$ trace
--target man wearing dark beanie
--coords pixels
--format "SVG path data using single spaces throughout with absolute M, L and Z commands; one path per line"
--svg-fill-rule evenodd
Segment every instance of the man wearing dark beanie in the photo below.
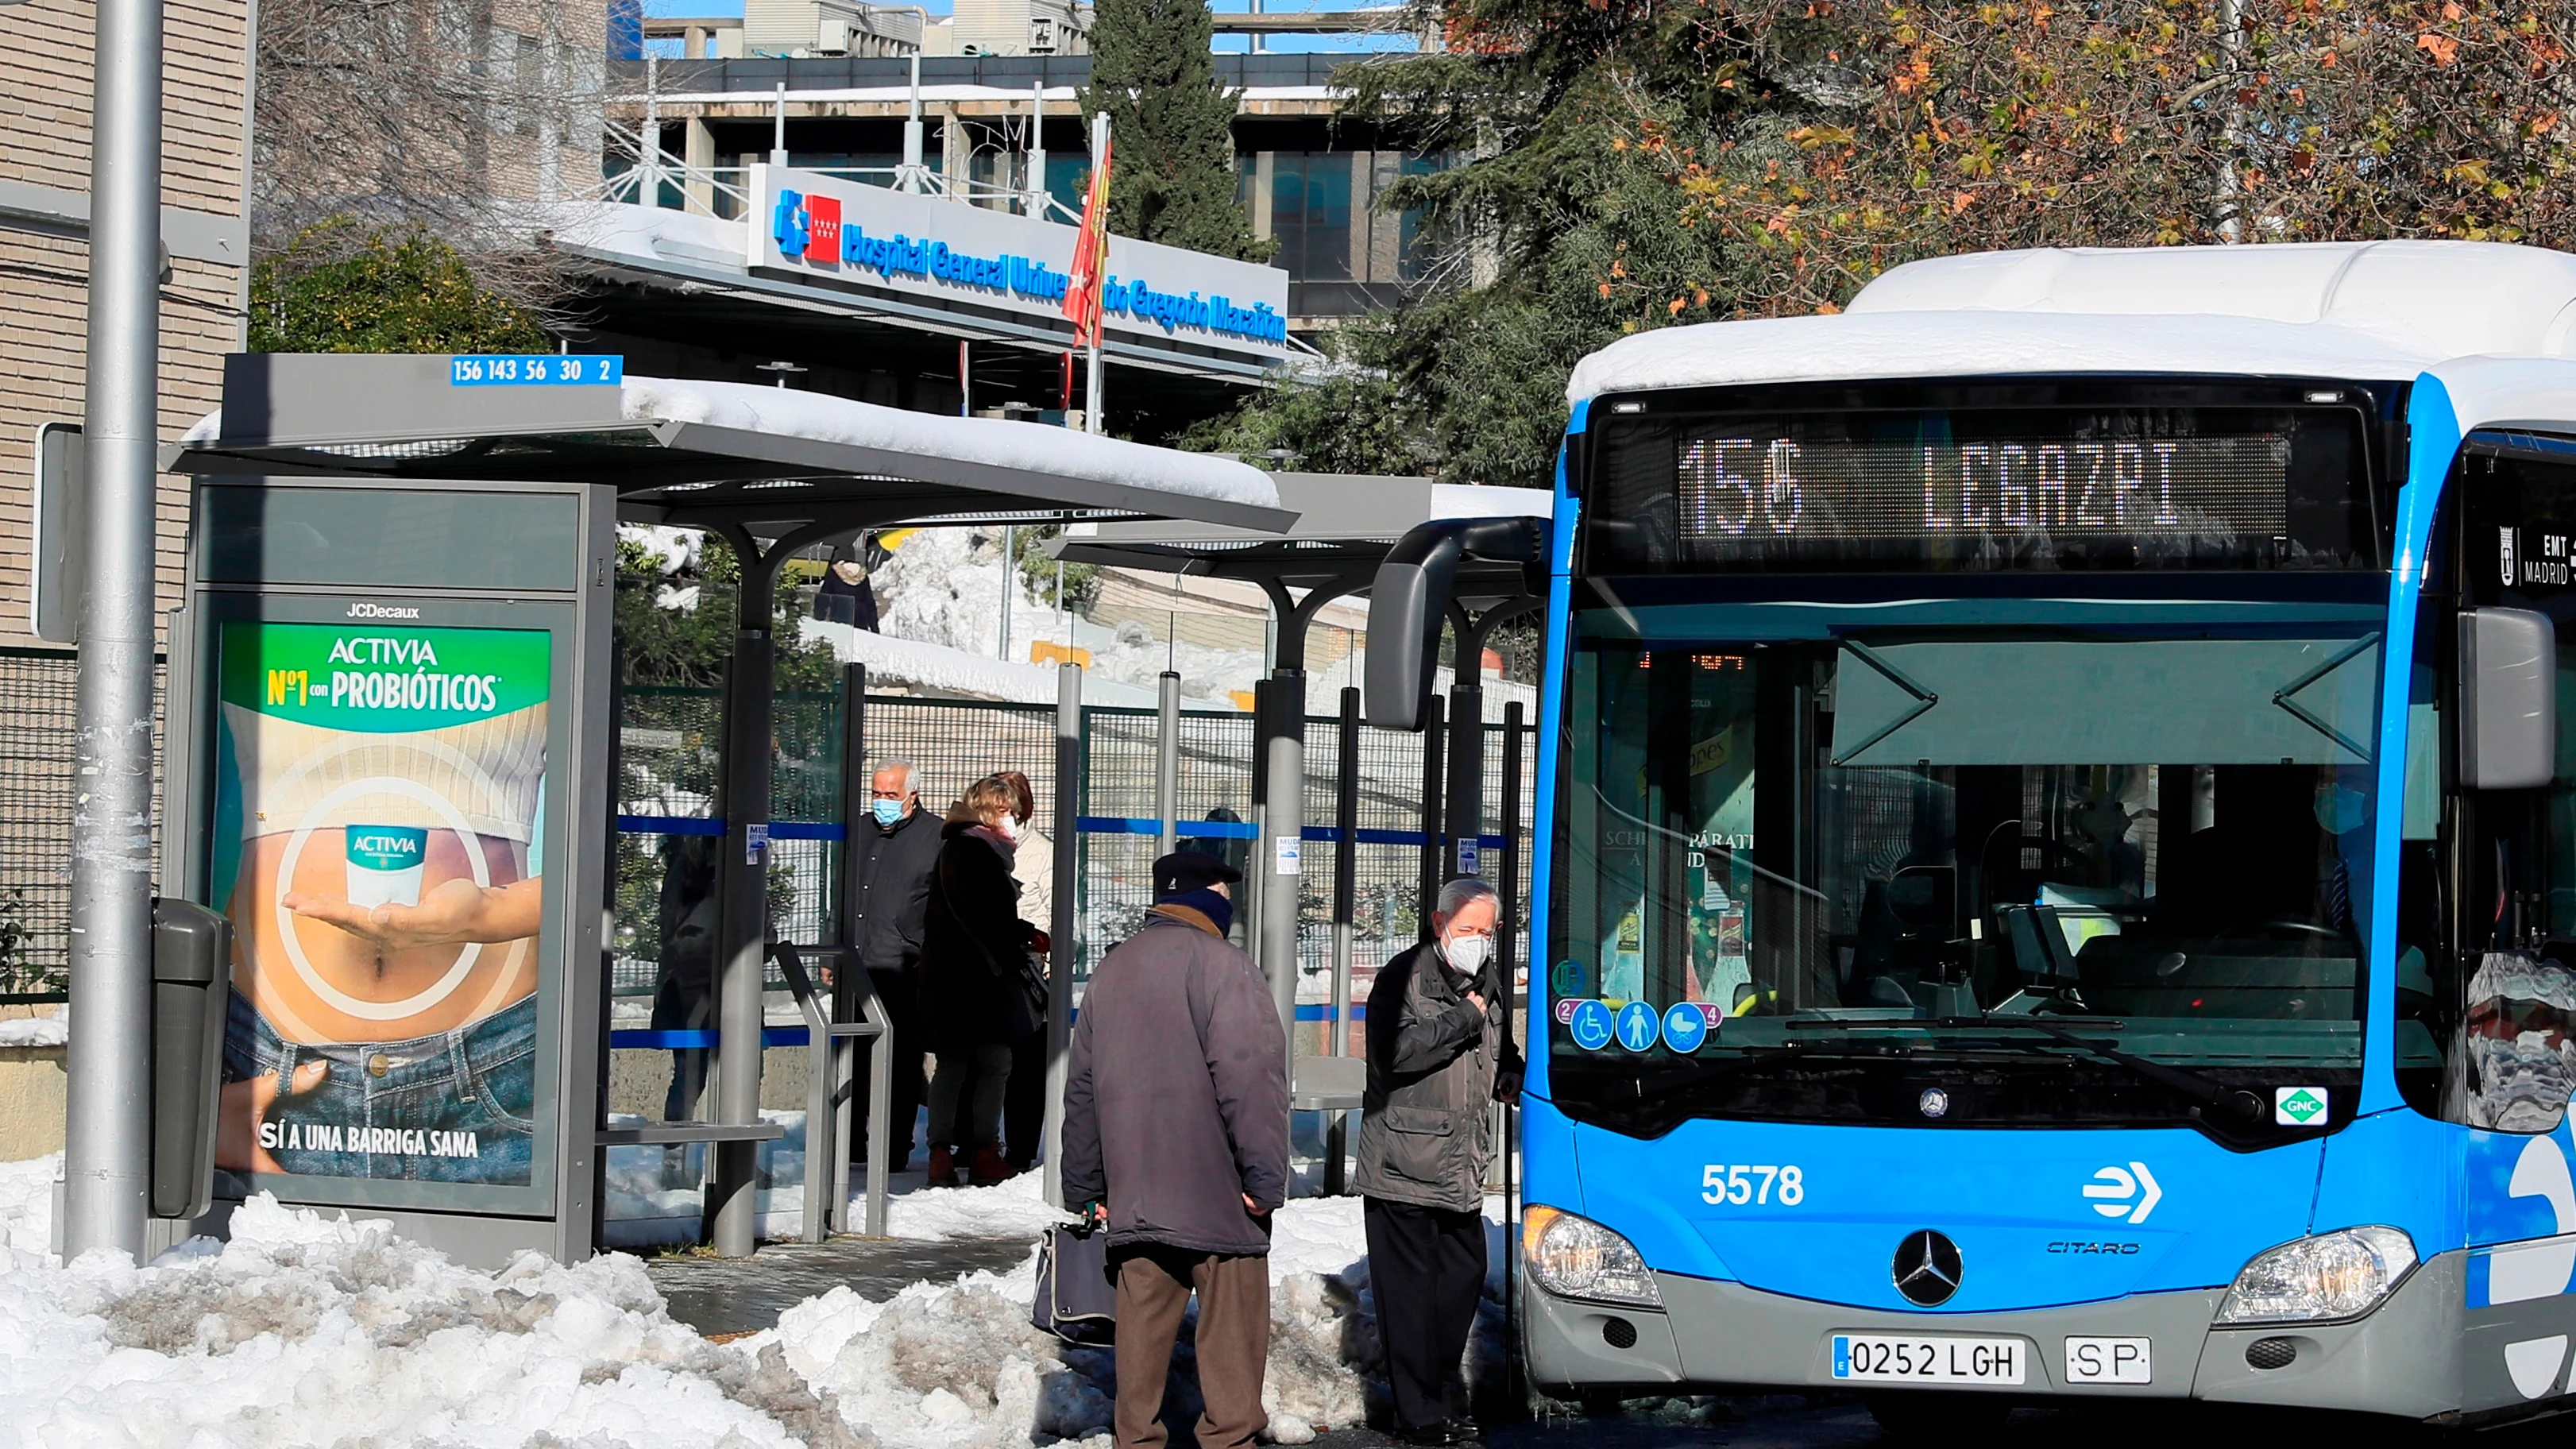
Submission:
M 1193 1291 L 1200 1301 L 1195 1352 L 1205 1408 L 1196 1428 L 1200 1449 L 1248 1449 L 1267 1421 L 1261 1402 L 1270 1326 L 1268 1257 L 1270 1219 L 1289 1189 L 1287 1043 L 1266 983 L 1250 959 L 1226 940 L 1239 872 L 1212 855 L 1180 852 L 1154 862 L 1154 903 L 1141 929 L 1105 957 L 1090 980 L 1073 1032 L 1064 1101 L 1062 1182 L 1064 1202 L 1109 1228 L 1109 1263 L 1116 1282 L 1116 1449 L 1160 1449 L 1167 1437 L 1160 1416 L 1173 1345 Z

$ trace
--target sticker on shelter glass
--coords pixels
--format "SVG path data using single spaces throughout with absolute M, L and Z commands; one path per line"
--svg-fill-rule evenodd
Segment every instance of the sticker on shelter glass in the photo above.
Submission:
M 236 949 L 216 1161 L 233 1172 L 376 1181 L 524 1186 L 532 1181 L 551 638 L 541 631 L 234 622 L 222 627 L 211 894 L 233 922 Z

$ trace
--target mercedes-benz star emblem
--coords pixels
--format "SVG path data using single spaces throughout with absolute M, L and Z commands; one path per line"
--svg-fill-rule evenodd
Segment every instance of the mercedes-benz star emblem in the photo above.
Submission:
M 1943 1089 L 1935 1087 L 1925 1089 L 1918 1098 L 1918 1107 L 1922 1116 L 1928 1119 L 1937 1119 L 1943 1117 L 1949 1109 L 1949 1097 Z
M 1894 1255 L 1892 1271 L 1895 1287 L 1909 1302 L 1922 1307 L 1936 1307 L 1953 1297 L 1962 1280 L 1962 1257 L 1956 1245 L 1942 1233 L 1920 1229 L 1904 1238 Z

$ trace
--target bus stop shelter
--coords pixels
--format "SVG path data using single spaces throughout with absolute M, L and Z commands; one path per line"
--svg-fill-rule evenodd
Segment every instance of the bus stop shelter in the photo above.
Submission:
M 581 719 L 555 799 L 575 802 L 547 925 L 558 948 L 560 1042 L 548 1080 L 558 1112 L 550 1190 L 479 1197 L 450 1185 L 259 1179 L 283 1199 L 359 1205 L 395 1218 L 409 1235 L 482 1259 L 530 1245 L 570 1259 L 592 1250 L 600 1150 L 613 1142 L 712 1143 L 707 1219 L 718 1252 L 745 1255 L 754 1246 L 756 1143 L 779 1134 L 758 1116 L 763 977 L 771 949 L 766 888 L 773 721 L 773 599 L 781 565 L 798 550 L 889 525 L 1185 520 L 1261 536 L 1295 521 L 1266 473 L 1238 462 L 1013 421 L 932 416 L 781 388 L 626 377 L 617 358 L 245 355 L 228 359 L 223 410 L 194 427 L 164 461 L 196 479 L 190 606 L 305 619 L 433 620 L 443 608 L 486 619 L 541 595 L 566 601 L 564 639 L 581 660 L 565 713 Z M 740 563 L 735 642 L 723 704 L 713 1120 L 607 1131 L 594 1111 L 602 1063 L 603 915 L 613 854 L 592 861 L 615 832 L 610 618 L 616 522 L 703 528 L 725 537 Z M 165 877 L 206 888 L 202 858 L 216 834 L 204 795 L 219 723 L 200 686 L 222 668 L 212 633 L 173 622 L 170 750 L 173 849 Z M 492 571 L 541 543 L 509 519 L 514 498 L 565 496 L 564 568 L 525 590 Z M 411 500 L 435 497 L 453 556 L 450 572 L 375 535 L 405 528 Z M 1079 672 L 1066 665 L 1058 747 L 1063 755 L 1078 735 Z M 1050 1051 L 1059 1074 L 1071 973 L 1055 972 Z M 1058 878 L 1073 877 L 1072 796 L 1058 791 Z M 1073 940 L 1071 891 L 1058 894 L 1054 938 Z M 344 559 L 371 557 L 390 583 L 350 575 Z
M 1334 835 L 1305 822 L 1306 654 L 1310 624 L 1326 603 L 1367 590 L 1391 546 L 1419 525 L 1446 519 L 1549 518 L 1553 496 L 1544 490 L 1444 484 L 1428 478 L 1283 472 L 1273 476 L 1282 505 L 1298 514 L 1295 524 L 1276 530 L 1191 518 L 1076 524 L 1044 546 L 1063 561 L 1248 582 L 1260 587 L 1270 602 L 1277 634 L 1272 672 L 1256 689 L 1254 904 L 1256 952 L 1293 1041 L 1299 966 L 1299 886 L 1303 840 Z M 1478 662 L 1492 627 L 1536 605 L 1544 589 L 1522 566 L 1469 560 L 1460 568 L 1451 616 L 1458 660 L 1447 708 L 1447 740 L 1433 728 L 1423 803 L 1423 929 L 1428 930 L 1429 898 L 1446 875 L 1461 871 L 1454 849 L 1478 850 L 1482 841 L 1482 694 Z M 1302 1109 L 1336 1111 L 1356 1106 L 1365 1074 L 1358 1060 L 1335 1061 L 1329 1053 L 1296 1060 L 1295 1102 Z M 1335 1009 L 1348 1008 L 1353 850 L 1338 850 L 1333 952 Z M 1356 758 L 1357 710 L 1345 707 L 1343 760 Z M 1343 1033 L 1338 1014 L 1326 1038 L 1338 1049 Z M 1345 768 L 1341 791 L 1356 791 L 1356 772 Z M 1339 1153 L 1329 1158 L 1328 1175 L 1338 1177 Z

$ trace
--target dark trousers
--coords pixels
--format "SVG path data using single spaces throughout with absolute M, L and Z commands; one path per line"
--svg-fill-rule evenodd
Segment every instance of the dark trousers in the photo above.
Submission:
M 1118 1379 L 1113 1423 L 1116 1449 L 1161 1449 L 1169 1437 L 1160 1417 L 1177 1330 L 1195 1290 L 1199 1301 L 1194 1353 L 1205 1409 L 1195 1428 L 1199 1449 L 1248 1449 L 1268 1421 L 1261 1403 L 1271 1322 L 1267 1256 L 1226 1256 L 1149 1246 L 1116 1251 L 1115 1353 Z
M 1047 1078 L 1047 1034 L 1042 1030 L 1013 1048 L 1013 1064 L 1004 1099 L 1004 1150 L 1007 1161 L 1016 1171 L 1028 1171 L 1038 1157 L 1043 1131 Z
M 916 1118 L 925 1096 L 924 1055 L 915 1023 L 915 972 L 906 971 L 872 971 L 869 976 L 892 1021 L 893 1041 L 886 1049 L 893 1052 L 890 1073 L 889 1134 L 890 1170 L 901 1166 L 911 1154 Z M 870 1101 L 871 1073 L 863 1056 L 854 1084 L 852 1147 L 853 1160 L 863 1160 L 866 1152 L 865 1128 Z M 855 1005 L 845 1002 L 840 1011 L 843 1019 L 856 1019 Z
M 1486 1229 L 1481 1213 L 1444 1210 L 1369 1198 L 1364 1203 L 1364 1225 L 1378 1329 L 1385 1348 L 1396 1430 L 1423 1428 L 1466 1415 L 1461 1365 L 1477 1314 L 1486 1275 Z

